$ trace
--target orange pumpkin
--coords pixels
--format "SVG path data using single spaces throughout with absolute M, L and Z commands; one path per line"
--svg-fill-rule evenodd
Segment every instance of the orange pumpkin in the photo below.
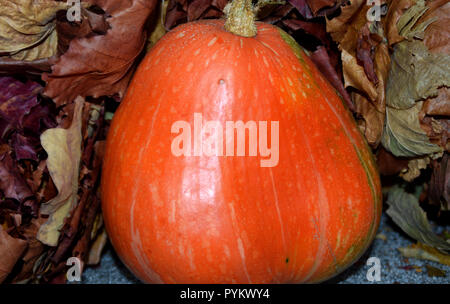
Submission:
M 222 19 L 183 24 L 164 36 L 151 50 L 140 65 L 114 118 L 109 132 L 102 176 L 102 204 L 107 231 L 114 247 L 122 260 L 138 278 L 151 283 L 290 283 L 323 281 L 339 273 L 358 259 L 370 244 L 378 227 L 381 210 L 381 194 L 379 177 L 370 151 L 341 99 L 293 39 L 275 26 L 256 22 L 257 35 L 253 37 L 244 37 L 226 31 Z M 264 156 L 224 156 L 176 156 L 171 149 L 175 136 L 170 127 L 177 121 L 185 121 L 194 126 L 194 113 L 201 113 L 205 121 L 217 121 L 225 125 L 227 121 L 279 121 L 279 161 L 273 166 L 261 166 Z M 249 131 L 244 138 L 250 140 Z

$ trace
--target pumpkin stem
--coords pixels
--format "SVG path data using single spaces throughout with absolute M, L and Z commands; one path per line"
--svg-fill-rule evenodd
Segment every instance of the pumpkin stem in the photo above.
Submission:
M 226 16 L 225 29 L 230 32 L 237 35 L 245 37 L 254 37 L 257 33 L 257 29 L 255 23 L 255 10 L 252 3 L 252 0 L 234 0 L 224 8 L 224 12 Z

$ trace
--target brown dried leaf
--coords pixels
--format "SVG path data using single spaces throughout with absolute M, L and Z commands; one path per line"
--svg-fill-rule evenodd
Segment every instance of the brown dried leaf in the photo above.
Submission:
M 441 206 L 441 210 L 450 210 L 450 168 L 449 155 L 445 154 L 441 159 L 432 161 L 433 169 L 429 186 L 428 195 L 431 203 L 438 206 Z
M 193 0 L 188 7 L 187 13 L 188 21 L 188 22 L 191 21 L 196 20 L 211 6 L 212 2 L 212 0 Z
M 7 232 L 3 230 L 2 226 L 0 224 L 0 284 L 6 279 L 8 275 L 27 247 L 27 242 L 23 240 L 11 237 Z
M 408 167 L 408 159 L 402 158 L 398 158 L 393 155 L 382 147 L 381 147 L 378 152 L 376 156 L 377 163 L 379 171 L 381 175 L 389 176 L 396 175 Z
M 71 41 L 69 49 L 65 54 L 61 56 L 52 68 L 52 74 L 43 74 L 43 78 L 47 83 L 45 94 L 53 99 L 58 105 L 70 102 L 77 96 L 91 96 L 95 97 L 117 94 L 122 97 L 131 77 L 135 60 L 143 49 L 147 40 L 145 29 L 147 19 L 156 4 L 156 0 L 123 1 L 103 0 L 91 0 L 90 3 L 100 6 L 107 14 L 112 16 L 108 20 L 110 27 L 106 34 L 85 38 L 78 38 Z
M 109 28 L 109 24 L 106 20 L 105 14 L 98 14 L 91 11 L 81 6 L 81 18 L 80 22 L 68 22 L 64 16 L 57 18 L 56 26 L 56 30 L 58 34 L 58 48 L 59 54 L 65 53 L 68 49 L 70 45 L 71 40 L 78 38 L 85 38 L 97 35 L 104 35 Z
M 382 37 L 378 37 L 375 42 L 372 38 L 378 36 L 379 29 L 367 19 L 367 14 L 369 7 L 364 0 L 353 0 L 350 5 L 342 7 L 342 13 L 337 17 L 327 21 L 327 29 L 334 41 L 338 43 L 339 49 L 342 51 L 341 56 L 342 61 L 345 87 L 353 87 L 367 97 L 373 102 L 377 101 L 378 92 L 385 89 L 380 85 L 377 92 L 377 83 L 379 79 L 377 79 L 375 63 L 375 51 L 382 41 Z M 386 52 L 383 49 L 383 56 Z
M 27 184 L 23 177 L 18 170 L 16 161 L 10 155 L 9 150 L 0 154 L 0 190 L 3 194 L 5 198 L 11 198 L 16 200 L 21 203 L 23 203 L 27 200 L 33 198 L 33 194 Z
M 47 220 L 43 218 L 39 218 L 37 219 L 33 219 L 30 224 L 26 225 L 26 227 L 22 227 L 21 235 L 27 240 L 28 246 L 24 253 L 22 257 L 23 265 L 19 273 L 14 279 L 13 283 L 19 282 L 30 279 L 33 273 L 33 268 L 39 267 L 39 263 L 43 260 L 39 258 L 41 257 L 44 250 L 44 246 L 41 242 L 36 239 L 36 235 L 41 224 Z
M 445 87 L 438 88 L 438 95 L 433 98 L 428 98 L 424 103 L 422 110 L 426 115 L 435 116 L 433 115 L 440 116 L 450 116 L 450 89 Z
M 341 80 L 335 69 L 332 65 L 329 57 L 325 47 L 320 46 L 315 52 L 311 53 L 310 57 L 319 69 L 326 77 L 341 96 L 344 100 L 351 111 L 355 111 L 355 107 L 348 93 L 345 89 Z
M 450 2 L 447 0 L 437 0 L 435 1 L 431 1 L 428 5 L 430 8 L 428 12 L 423 16 L 425 20 L 436 20 L 426 27 L 425 36 L 423 41 L 431 53 L 439 53 L 450 54 Z
M 290 4 L 296 8 L 297 10 L 304 18 L 309 19 L 313 18 L 313 15 L 309 6 L 306 0 L 288 0 Z
M 314 15 L 317 15 L 318 12 L 323 9 L 335 6 L 337 1 L 338 0 L 306 0 L 307 3 L 309 7 Z

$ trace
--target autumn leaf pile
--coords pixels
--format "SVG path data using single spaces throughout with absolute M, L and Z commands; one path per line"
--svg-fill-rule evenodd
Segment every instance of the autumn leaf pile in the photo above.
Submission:
M 81 2 L 81 21 L 69 22 L 67 16 L 72 8 L 64 1 L 0 0 L 0 282 L 64 282 L 67 258 L 77 256 L 87 265 L 97 264 L 107 239 L 100 212 L 99 183 L 102 156 L 109 123 L 126 90 L 137 64 L 162 35 L 179 24 L 205 18 L 221 18 L 228 0 L 141 0 L 137 1 L 91 0 Z M 449 32 L 450 5 L 448 1 L 400 0 L 380 0 L 377 6 L 369 5 L 366 0 L 289 0 L 284 2 L 268 0 L 259 12 L 259 20 L 277 25 L 290 33 L 302 46 L 342 97 L 374 152 L 382 174 L 405 180 L 409 184 L 390 188 L 388 198 L 388 213 L 399 226 L 420 243 L 404 251 L 432 254 L 432 250 L 439 250 L 434 256 L 444 255 L 450 248 L 449 242 L 434 233 L 418 200 L 433 204 L 441 214 L 449 210 L 450 170 L 448 165 L 450 109 L 449 95 L 450 77 Z M 407 188 L 419 181 L 422 196 L 414 195 Z

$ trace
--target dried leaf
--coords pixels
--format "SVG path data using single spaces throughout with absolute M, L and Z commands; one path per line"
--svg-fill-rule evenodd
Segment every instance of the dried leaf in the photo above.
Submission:
M 212 0 L 206 0 L 208 1 L 202 0 L 193 0 L 188 7 L 187 13 L 188 21 L 189 22 L 197 19 L 211 6 Z
M 341 13 L 339 16 L 327 21 L 327 32 L 329 32 L 332 37 L 334 41 L 341 43 L 346 44 L 345 41 L 350 40 L 354 40 L 355 34 L 357 37 L 357 32 L 367 21 L 366 14 L 368 7 L 366 7 L 366 0 L 353 0 L 350 4 L 342 7 L 341 9 Z
M 304 18 L 309 19 L 313 18 L 313 15 L 309 6 L 306 0 L 288 0 L 291 5 L 295 7 L 298 11 Z
M 417 244 L 413 244 L 407 247 L 399 248 L 398 249 L 402 255 L 408 258 L 425 259 L 450 266 L 450 255 L 441 252 L 432 247 L 422 243 L 418 242 Z
M 57 54 L 57 34 L 55 30 L 55 16 L 57 11 L 68 8 L 68 3 L 48 0 L 35 1 L 31 0 L 0 0 L 0 6 L 2 9 L 0 12 L 0 55 L 6 55 L 15 60 L 30 61 L 51 57 Z
M 335 69 L 332 65 L 329 57 L 325 47 L 321 46 L 317 48 L 317 50 L 311 53 L 310 57 L 315 64 L 330 82 L 344 100 L 351 111 L 355 111 L 355 107 L 349 95 L 345 89 L 341 80 Z
M 386 100 L 389 107 L 400 109 L 407 109 L 413 107 L 416 101 L 430 97 L 438 96 L 438 88 L 444 86 L 450 86 L 450 55 L 434 54 L 430 53 L 424 44 L 419 41 L 404 41 L 395 45 L 392 57 L 392 64 L 388 79 L 386 90 Z
M 381 146 L 376 156 L 377 163 L 380 174 L 385 176 L 389 176 L 396 175 L 408 167 L 408 159 L 404 158 L 400 158 L 396 157 L 382 147 Z
M 377 239 L 378 239 L 382 240 L 386 242 L 387 241 L 387 237 L 386 235 L 382 233 L 378 233 L 375 237 Z
M 307 3 L 313 14 L 317 16 L 318 12 L 326 8 L 328 8 L 332 7 L 336 5 L 337 0 L 306 0 Z
M 101 254 L 107 242 L 107 234 L 105 229 L 102 229 L 102 230 L 98 235 L 91 247 L 89 252 L 87 261 L 87 265 L 96 265 L 100 263 L 101 258 Z
M 69 129 L 55 128 L 47 130 L 41 135 L 41 143 L 48 155 L 47 165 L 50 175 L 58 190 L 58 195 L 51 200 L 41 205 L 41 213 L 50 215 L 47 221 L 40 227 L 37 238 L 42 242 L 50 246 L 57 246 L 59 235 L 65 219 L 77 202 L 79 167 L 81 155 L 81 140 L 82 136 L 81 131 L 81 117 L 84 99 L 78 97 L 75 103 L 75 108 L 72 123 Z
M 441 210 L 450 210 L 450 171 L 449 154 L 446 153 L 441 159 L 433 161 L 433 170 L 430 181 L 428 194 L 430 200 L 433 205 L 441 206 Z
M 59 58 L 53 67 L 51 74 L 43 73 L 43 78 L 47 83 L 44 93 L 55 101 L 58 105 L 70 102 L 78 96 L 92 96 L 96 98 L 103 95 L 110 96 L 117 93 L 119 96 L 123 96 L 132 74 L 135 60 L 144 48 L 147 39 L 145 29 L 147 19 L 156 4 L 157 0 L 136 1 L 92 0 L 90 3 L 98 5 L 110 16 L 109 21 L 110 28 L 105 35 L 98 35 L 91 37 L 73 39 L 67 52 Z
M 386 112 L 386 108 L 385 85 L 390 67 L 390 58 L 388 48 L 385 43 L 380 43 L 375 50 L 374 66 L 376 75 L 378 82 L 376 88 L 377 93 L 375 101 L 371 101 L 364 95 L 354 91 L 353 96 L 356 107 L 356 112 L 362 116 L 363 123 L 358 120 L 358 124 L 368 143 L 374 147 L 377 147 L 381 140 L 382 135 L 385 122 Z
M 36 235 L 40 226 L 47 219 L 41 218 L 33 219 L 30 224 L 23 227 L 23 231 L 21 231 L 21 235 L 27 240 L 28 244 L 27 248 L 24 252 L 22 257 L 23 265 L 20 270 L 19 274 L 15 277 L 13 283 L 16 283 L 24 280 L 28 280 L 33 274 L 33 268 L 37 267 L 42 260 L 40 258 L 44 251 L 44 246 L 41 242 L 36 239 Z
M 161 3 L 160 3 L 157 16 L 156 17 L 156 24 L 153 29 L 153 30 L 150 35 L 148 42 L 147 49 L 148 51 L 166 32 L 166 30 L 164 25 L 169 2 L 168 0 Z
M 16 160 L 32 159 L 33 160 L 38 161 L 37 152 L 39 148 L 40 144 L 38 139 L 34 137 L 26 137 L 18 133 L 14 133 L 11 139 L 11 145 L 15 153 Z
M 389 206 L 386 212 L 401 229 L 411 237 L 418 241 L 443 251 L 450 251 L 450 242 L 448 242 L 434 233 L 429 223 L 425 213 L 419 205 L 418 199 L 412 194 L 407 192 L 402 188 L 398 186 L 394 186 L 389 190 L 387 202 Z
M 0 117 L 9 123 L 15 128 L 21 127 L 22 121 L 25 115 L 29 114 L 31 109 L 38 104 L 37 98 L 37 94 L 42 91 L 42 86 L 35 82 L 29 80 L 24 83 L 11 77 L 0 77 Z
M 438 268 L 434 267 L 430 265 L 425 265 L 427 270 L 427 275 L 430 277 L 446 277 L 446 273 L 445 271 Z
M 57 18 L 56 26 L 56 30 L 58 34 L 58 50 L 60 54 L 65 53 L 69 48 L 71 40 L 78 38 L 85 38 L 97 35 L 105 35 L 109 28 L 109 24 L 106 20 L 107 16 L 97 11 L 95 12 L 85 8 L 89 5 L 83 2 L 81 7 L 80 22 L 68 22 L 65 15 Z
M 388 107 L 386 110 L 386 123 L 381 142 L 385 148 L 397 157 L 416 157 L 426 155 L 430 155 L 441 152 L 443 148 L 431 143 L 425 131 L 421 128 L 419 120 L 419 113 L 422 107 L 422 102 L 417 102 L 416 105 L 408 109 L 400 110 Z
M 429 20 L 426 22 L 418 22 L 428 9 L 424 0 L 416 0 L 414 5 L 409 8 L 405 12 L 399 19 L 397 23 L 397 27 L 399 35 L 406 38 L 410 40 L 413 38 L 423 38 L 423 33 L 426 28 L 433 20 Z
M 450 55 L 450 2 L 447 0 L 437 0 L 432 2 L 427 5 L 434 6 L 429 10 L 424 17 L 426 17 L 426 20 L 435 20 L 425 29 L 425 36 L 423 41 L 426 46 L 431 53 L 440 53 Z
M 24 203 L 28 200 L 33 198 L 33 194 L 27 184 L 23 177 L 18 170 L 17 165 L 14 159 L 10 155 L 9 151 L 5 151 L 7 152 L 0 153 L 0 190 L 5 198 L 15 199 L 20 203 Z
M 342 13 L 337 17 L 327 21 L 327 29 L 334 41 L 336 41 L 341 51 L 341 58 L 343 67 L 344 81 L 345 88 L 352 87 L 356 89 L 364 95 L 368 97 L 371 102 L 378 103 L 382 103 L 383 98 L 379 98 L 378 102 L 376 102 L 380 91 L 384 92 L 384 86 L 378 84 L 376 72 L 375 59 L 377 47 L 384 55 L 386 48 L 382 49 L 377 46 L 383 41 L 381 29 L 367 19 L 367 14 L 369 7 L 365 1 L 361 0 L 354 0 L 349 5 L 342 7 Z M 372 39 L 377 36 L 377 41 Z M 384 71 L 386 68 L 380 67 Z M 389 59 L 383 60 L 389 62 Z
M 23 240 L 11 237 L 7 232 L 3 230 L 2 226 L 0 224 L 0 284 L 4 281 L 18 260 L 22 255 L 24 251 L 27 247 L 27 242 Z
M 410 7 L 414 5 L 415 0 L 388 0 L 388 11 L 385 20 L 385 28 L 386 36 L 390 46 L 394 44 L 404 40 L 405 38 L 399 34 L 399 31 L 397 27 L 397 23 L 401 17 Z
M 409 160 L 408 164 L 408 168 L 400 173 L 399 176 L 403 178 L 406 182 L 411 182 L 415 179 L 420 176 L 421 172 L 421 170 L 426 169 L 430 163 L 430 158 L 426 156 L 422 158 L 417 158 Z
M 428 98 L 424 103 L 422 110 L 426 115 L 435 116 L 450 116 L 450 88 L 442 87 L 438 89 L 438 95 L 433 98 Z

